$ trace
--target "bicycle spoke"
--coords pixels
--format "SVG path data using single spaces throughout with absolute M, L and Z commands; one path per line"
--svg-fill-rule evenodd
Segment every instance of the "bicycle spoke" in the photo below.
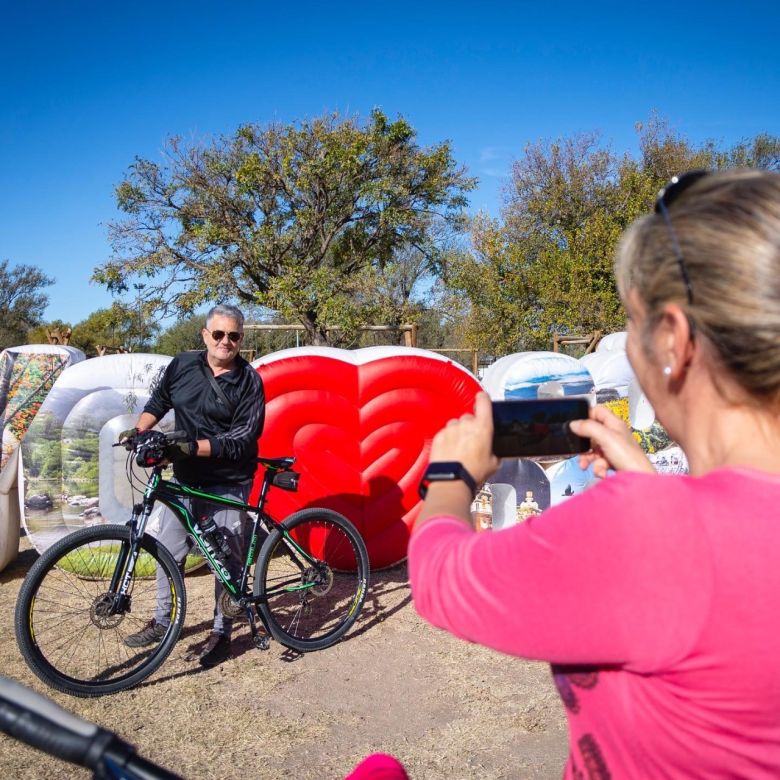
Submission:
M 364 545 L 354 529 L 344 518 L 331 510 L 306 509 L 288 518 L 283 525 L 288 531 L 276 537 L 272 547 L 263 550 L 260 580 L 262 598 L 259 605 L 275 636 L 282 642 L 296 649 L 320 649 L 337 640 L 355 620 L 364 599 L 368 565 Z
M 17 639 L 23 654 L 33 670 L 47 682 L 62 690 L 79 695 L 96 695 L 129 687 L 151 673 L 167 656 L 180 631 L 186 602 L 181 575 L 169 554 L 150 537 L 144 537 L 144 572 L 154 571 L 147 562 L 164 561 L 163 569 L 182 609 L 175 614 L 175 625 L 158 641 L 144 647 L 131 647 L 126 644 L 127 636 L 138 632 L 153 617 L 157 600 L 155 580 L 133 577 L 126 597 L 119 598 L 108 591 L 122 550 L 129 552 L 129 530 L 123 526 L 102 526 L 75 532 L 54 545 L 36 561 L 20 592 L 16 618 Z M 142 561 L 139 554 L 136 566 Z

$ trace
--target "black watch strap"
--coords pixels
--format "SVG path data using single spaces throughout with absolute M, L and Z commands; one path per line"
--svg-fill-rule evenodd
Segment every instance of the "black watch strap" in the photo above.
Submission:
M 462 463 L 455 461 L 440 461 L 430 463 L 427 468 L 420 482 L 418 490 L 420 497 L 425 499 L 429 484 L 435 481 L 462 481 L 467 485 L 471 492 L 472 498 L 476 495 L 477 486 L 475 480 Z

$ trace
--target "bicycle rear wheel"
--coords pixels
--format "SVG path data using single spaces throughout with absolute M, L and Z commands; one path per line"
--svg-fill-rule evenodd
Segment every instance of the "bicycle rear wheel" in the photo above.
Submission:
M 292 514 L 273 530 L 261 549 L 255 571 L 254 594 L 258 599 L 258 606 L 274 638 L 286 646 L 303 652 L 323 649 L 332 645 L 346 633 L 358 617 L 366 597 L 369 571 L 368 557 L 364 542 L 352 524 L 340 514 L 330 509 L 308 508 Z
M 109 525 L 81 529 L 61 539 L 38 558 L 24 579 L 17 601 L 15 623 L 17 643 L 25 660 L 36 675 L 53 688 L 78 696 L 99 696 L 132 687 L 154 672 L 165 660 L 177 640 L 183 624 L 186 608 L 185 585 L 179 569 L 170 553 L 152 537 L 145 535 L 141 538 L 129 590 L 125 599 L 110 591 L 111 581 L 117 567 L 130 553 L 130 529 L 125 526 Z M 170 624 L 162 637 L 143 647 L 128 647 L 124 642 L 130 634 L 138 632 L 153 618 L 157 601 L 155 573 L 157 566 L 164 572 L 171 595 Z

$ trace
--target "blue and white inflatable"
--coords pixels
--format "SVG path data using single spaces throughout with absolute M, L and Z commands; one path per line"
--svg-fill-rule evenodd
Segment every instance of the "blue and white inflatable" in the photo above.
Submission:
M 560 353 L 542 351 L 517 353 L 501 358 L 486 369 L 482 382 L 483 387 L 493 400 L 532 399 L 542 397 L 583 396 L 592 396 L 594 392 L 594 382 L 586 366 L 573 357 Z

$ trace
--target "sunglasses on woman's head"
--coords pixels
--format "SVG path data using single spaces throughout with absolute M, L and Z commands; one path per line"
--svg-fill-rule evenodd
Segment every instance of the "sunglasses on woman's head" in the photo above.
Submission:
M 668 208 L 687 190 L 695 183 L 709 174 L 707 170 L 695 170 L 673 177 L 667 185 L 660 190 L 655 205 L 655 213 L 660 214 L 665 222 L 686 289 L 689 304 L 693 305 L 693 292 L 691 282 L 678 240 L 672 226 Z
M 231 342 L 236 343 L 240 340 L 243 334 L 233 331 L 227 332 L 220 330 L 209 331 L 206 328 L 206 330 L 216 342 L 221 342 L 226 335 Z

